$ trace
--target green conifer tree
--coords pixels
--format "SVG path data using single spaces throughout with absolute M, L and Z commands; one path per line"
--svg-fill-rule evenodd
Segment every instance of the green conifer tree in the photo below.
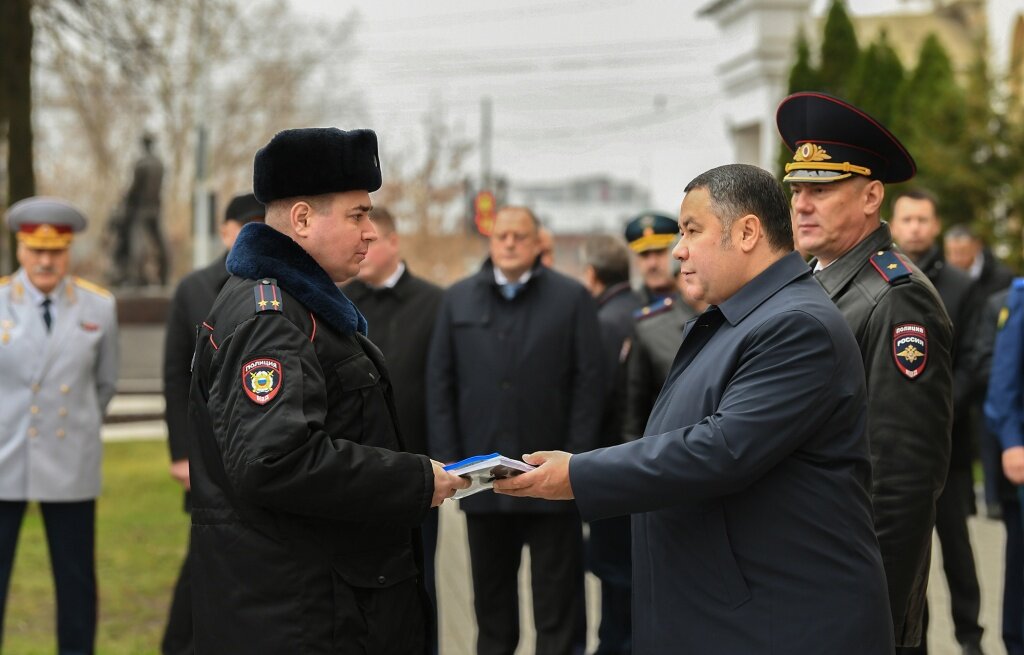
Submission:
M 857 70 L 860 54 L 856 32 L 842 0 L 833 0 L 824 25 L 820 62 L 820 76 L 821 90 L 843 98 L 848 97 L 853 76 Z
M 787 95 L 800 91 L 820 90 L 821 83 L 819 73 L 814 67 L 811 60 L 810 45 L 802 28 L 798 33 L 795 48 L 795 60 L 789 74 L 787 88 Z M 784 143 L 780 143 L 777 161 L 777 174 L 780 179 L 784 174 L 784 165 L 791 160 L 792 154 Z

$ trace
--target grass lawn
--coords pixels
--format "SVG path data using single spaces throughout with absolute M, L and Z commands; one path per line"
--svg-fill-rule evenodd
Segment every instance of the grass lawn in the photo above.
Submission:
M 98 502 L 97 533 L 97 572 L 100 598 L 97 655 L 159 654 L 159 645 L 173 584 L 183 557 L 188 533 L 188 517 L 182 511 L 183 494 L 167 473 L 168 453 L 163 441 L 111 442 L 105 445 L 103 490 Z M 55 608 L 52 579 L 41 517 L 36 506 L 30 505 L 22 528 L 7 606 L 4 635 L 3 652 L 15 655 L 50 655 L 56 651 Z

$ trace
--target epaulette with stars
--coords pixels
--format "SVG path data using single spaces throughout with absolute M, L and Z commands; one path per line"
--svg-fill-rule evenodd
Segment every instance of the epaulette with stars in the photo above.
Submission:
M 897 285 L 909 281 L 912 271 L 902 258 L 895 251 L 889 250 L 887 251 L 879 251 L 871 257 L 869 261 L 882 278 L 891 285 Z
M 258 282 L 254 288 L 255 310 L 256 313 L 273 312 L 283 312 L 283 301 L 281 291 L 277 284 L 275 279 L 265 278 Z
M 639 321 L 664 313 L 673 307 L 674 301 L 670 296 L 661 300 L 634 311 L 633 316 L 634 320 Z

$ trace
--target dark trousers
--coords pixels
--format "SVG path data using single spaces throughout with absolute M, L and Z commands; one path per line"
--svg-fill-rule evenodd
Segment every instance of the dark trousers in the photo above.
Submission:
M 439 628 L 437 612 L 436 575 L 435 557 L 439 526 L 439 510 L 435 508 L 429 511 L 426 519 L 421 527 L 421 532 L 423 544 L 424 570 L 424 581 L 427 593 L 431 601 L 431 608 L 434 627 L 432 631 L 433 642 L 431 652 L 437 655 L 438 651 L 438 632 Z
M 936 530 L 942 551 L 943 569 L 950 592 L 951 608 L 956 640 L 961 644 L 980 644 L 983 630 L 978 623 L 980 604 L 980 592 L 967 524 L 969 491 L 973 484 L 970 469 L 950 469 L 945 486 L 936 503 Z M 926 604 L 921 645 L 897 650 L 901 653 L 923 655 L 927 653 L 928 608 Z
M 91 655 L 94 650 L 97 616 L 97 594 L 95 570 L 95 500 L 74 502 L 39 502 L 45 527 L 56 594 L 58 654 L 63 655 Z M 18 538 L 27 503 L 23 501 L 0 501 L 0 626 L 2 624 Z
M 192 559 L 191 544 L 190 540 L 186 552 L 173 593 L 166 627 L 161 643 L 161 655 L 190 655 L 194 654 L 191 579 Z
M 936 530 L 942 550 L 943 568 L 950 592 L 952 616 L 957 640 L 959 644 L 980 643 L 983 631 L 978 622 L 980 606 L 980 591 L 967 523 L 969 508 L 968 503 L 973 500 L 973 483 L 971 470 L 967 468 L 949 470 L 945 487 L 936 504 Z
M 1024 526 L 1022 528 L 1021 503 L 1004 499 L 1002 502 L 1003 512 L 1002 516 L 1006 532 L 1002 624 L 1002 637 L 1008 655 L 1024 655 Z
M 588 568 L 601 582 L 601 615 L 599 629 L 599 646 L 594 655 L 627 655 L 632 652 L 631 637 L 631 517 L 627 515 L 591 522 L 587 553 Z
M 466 514 L 474 594 L 474 605 L 478 626 L 477 651 L 478 655 L 513 655 L 519 642 L 519 616 L 518 575 L 523 545 L 529 546 L 537 655 L 567 655 L 572 652 L 576 622 L 584 602 L 581 522 L 577 513 L 554 514 Z

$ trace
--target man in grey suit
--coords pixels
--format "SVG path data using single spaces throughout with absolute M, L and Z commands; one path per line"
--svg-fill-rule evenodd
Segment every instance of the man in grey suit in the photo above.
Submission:
M 640 440 L 586 453 L 541 452 L 523 456 L 538 469 L 494 485 L 498 492 L 551 499 L 574 498 L 583 517 L 590 520 L 633 513 L 633 654 L 675 653 L 728 654 L 770 653 L 891 655 L 895 648 L 884 573 L 873 525 L 869 494 L 871 468 L 866 437 L 866 395 L 862 359 L 849 327 L 793 249 L 789 204 L 776 179 L 757 167 L 736 164 L 706 171 L 686 187 L 679 220 L 681 237 L 672 254 L 680 260 L 688 298 L 708 302 L 710 308 L 689 323 L 668 378 Z
M 56 590 L 58 649 L 61 655 L 93 653 L 97 612 L 94 549 L 95 500 L 100 491 L 101 444 L 100 431 L 103 414 L 114 393 L 118 367 L 117 325 L 114 297 L 106 290 L 68 274 L 71 235 L 85 227 L 85 217 L 69 203 L 51 198 L 34 197 L 15 203 L 6 214 L 9 226 L 17 233 L 19 269 L 10 277 L 0 279 L 0 394 L 5 399 L 0 407 L 0 527 L 0 622 L 3 614 L 18 536 L 27 501 L 39 502 L 46 529 Z

